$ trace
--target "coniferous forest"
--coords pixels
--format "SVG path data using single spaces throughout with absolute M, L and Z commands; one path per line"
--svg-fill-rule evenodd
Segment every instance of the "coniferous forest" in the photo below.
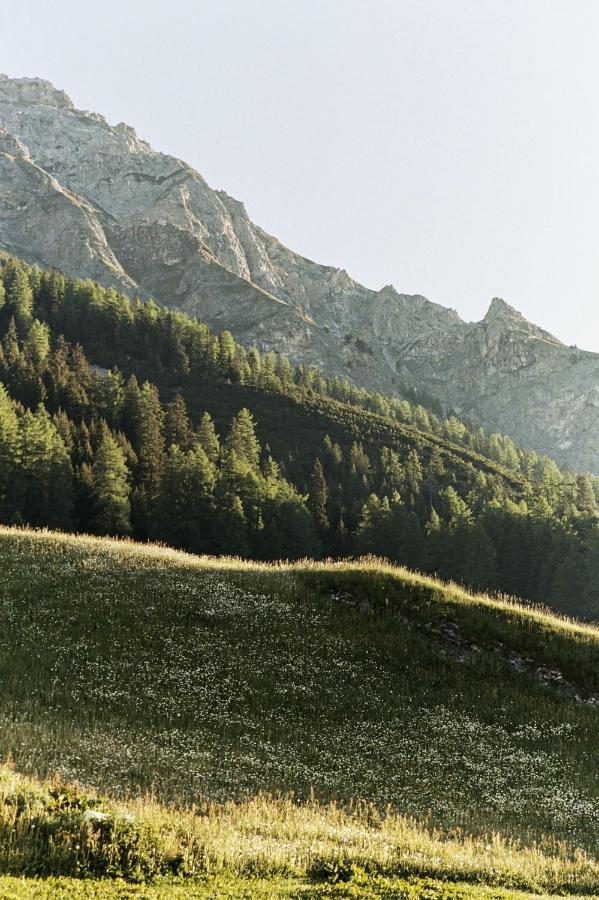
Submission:
M 271 353 L 241 347 L 227 331 L 214 336 L 203 323 L 154 304 L 131 299 L 89 281 L 74 280 L 2 257 L 0 292 L 0 516 L 2 522 L 161 541 L 196 553 L 227 554 L 264 560 L 372 554 L 492 592 L 509 593 L 593 620 L 599 619 L 599 547 L 598 478 L 560 470 L 550 459 L 516 447 L 508 438 L 473 428 L 406 391 L 401 399 L 372 394 Z

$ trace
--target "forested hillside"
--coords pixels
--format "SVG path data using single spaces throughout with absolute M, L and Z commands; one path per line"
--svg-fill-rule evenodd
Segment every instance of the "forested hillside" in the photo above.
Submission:
M 582 474 L 562 473 L 550 459 L 517 449 L 509 439 L 470 429 L 454 417 L 441 419 L 415 403 L 372 395 L 278 356 L 240 347 L 226 331 L 216 336 L 202 323 L 152 304 L 134 301 L 89 281 L 71 280 L 6 257 L 1 260 L 0 305 L 0 521 L 158 540 L 199 553 L 223 553 L 263 559 L 372 553 L 484 589 L 511 593 L 589 618 L 599 618 L 597 480 Z

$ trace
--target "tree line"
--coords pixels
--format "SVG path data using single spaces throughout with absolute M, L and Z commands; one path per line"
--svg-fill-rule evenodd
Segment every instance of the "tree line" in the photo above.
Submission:
M 0 284 L 0 521 L 164 541 L 194 552 L 235 554 L 260 559 L 372 553 L 479 588 L 510 593 L 591 618 L 599 617 L 597 479 L 584 474 L 564 473 L 549 459 L 515 447 L 509 439 L 469 428 L 453 416 L 441 417 L 417 404 L 357 390 L 344 379 L 328 379 L 312 368 L 291 365 L 284 357 L 240 346 L 227 331 L 215 336 L 203 323 L 149 303 L 133 300 L 89 281 L 75 280 L 3 257 Z

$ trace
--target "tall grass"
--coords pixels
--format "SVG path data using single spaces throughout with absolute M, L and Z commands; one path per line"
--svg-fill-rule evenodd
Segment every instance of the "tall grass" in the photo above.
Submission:
M 112 858 L 110 875 L 153 877 L 168 872 L 218 877 L 354 878 L 364 869 L 369 878 L 432 877 L 562 893 L 598 892 L 599 792 L 597 782 L 597 707 L 592 696 L 599 688 L 599 630 L 506 600 L 481 597 L 375 560 L 338 564 L 309 562 L 278 566 L 192 557 L 162 547 L 0 528 L 0 755 L 33 778 L 59 777 L 54 789 L 3 770 L 4 872 L 103 873 L 104 851 Z M 114 800 L 98 802 L 119 828 L 99 834 L 81 822 L 82 807 L 91 802 L 89 790 L 59 786 L 90 784 Z M 539 684 L 534 675 L 538 665 L 556 670 L 571 690 Z M 50 845 L 31 843 L 35 816 L 52 823 Z M 123 869 L 119 840 L 145 860 Z M 448 624 L 467 652 L 457 658 L 445 640 Z M 52 792 L 80 800 L 59 810 Z M 521 672 L 509 664 L 514 655 L 527 663 Z
M 346 882 L 364 875 L 371 878 L 418 877 L 552 893 L 590 894 L 599 884 L 599 864 L 582 852 L 572 854 L 565 845 L 555 847 L 550 854 L 537 846 L 523 847 L 494 833 L 483 840 L 456 834 L 451 837 L 389 811 L 384 814 L 362 802 L 348 811 L 335 804 L 297 803 L 293 799 L 256 796 L 243 802 L 209 803 L 190 811 L 175 810 L 146 799 L 120 804 L 54 780 L 45 784 L 17 775 L 8 765 L 0 769 L 0 834 L 2 838 L 2 870 L 15 875 L 112 876 L 139 882 L 167 875 L 214 879 L 221 876 L 272 879 L 278 877 L 322 883 Z

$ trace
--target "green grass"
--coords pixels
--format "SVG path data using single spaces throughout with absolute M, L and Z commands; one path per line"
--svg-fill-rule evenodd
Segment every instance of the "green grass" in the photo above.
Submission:
M 402 817 L 388 814 L 383 821 L 364 807 L 350 815 L 339 808 L 258 797 L 241 804 L 216 805 L 202 811 L 175 811 L 147 801 L 119 804 L 56 781 L 44 784 L 18 775 L 7 765 L 0 770 L 0 828 L 3 870 L 14 874 L 0 878 L 0 900 L 4 897 L 302 897 L 368 897 L 441 899 L 531 897 L 517 888 L 525 885 L 539 897 L 543 884 L 584 897 L 597 881 L 597 865 L 581 854 L 571 857 L 563 846 L 558 854 L 548 855 L 536 848 L 523 849 L 496 836 L 489 843 L 428 832 Z
M 70 878 L 20 879 L 13 877 L 0 877 L 0 900 L 19 900 L 26 897 L 35 900 L 70 900 L 74 898 L 111 898 L 146 900 L 197 898 L 201 900 L 285 900 L 314 900 L 318 898 L 379 898 L 383 900 L 509 900 L 531 900 L 533 895 L 515 891 L 481 887 L 460 883 L 454 884 L 427 879 L 413 879 L 372 877 L 359 875 L 350 881 L 320 885 L 301 879 L 279 878 L 256 879 L 238 878 L 211 878 L 200 882 L 186 883 L 167 881 L 157 884 L 134 885 L 122 881 L 92 880 L 82 881 Z M 534 894 L 535 900 L 547 900 L 549 895 Z
M 599 689 L 599 631 L 534 609 L 483 597 L 371 560 L 351 564 L 307 563 L 273 566 L 196 558 L 155 546 L 0 529 L 0 757 L 12 762 L 0 775 L 0 872 L 1 896 L 133 896 L 261 896 L 502 897 L 521 890 L 562 896 L 599 894 L 597 747 L 598 705 L 588 702 Z M 557 668 L 577 698 L 535 681 L 536 667 Z M 462 662 L 453 657 L 443 631 L 450 622 L 466 652 Z M 88 805 L 107 812 L 111 828 L 81 823 Z M 510 653 L 528 661 L 522 673 L 507 664 Z M 91 878 L 83 883 L 64 881 L 80 874 Z

